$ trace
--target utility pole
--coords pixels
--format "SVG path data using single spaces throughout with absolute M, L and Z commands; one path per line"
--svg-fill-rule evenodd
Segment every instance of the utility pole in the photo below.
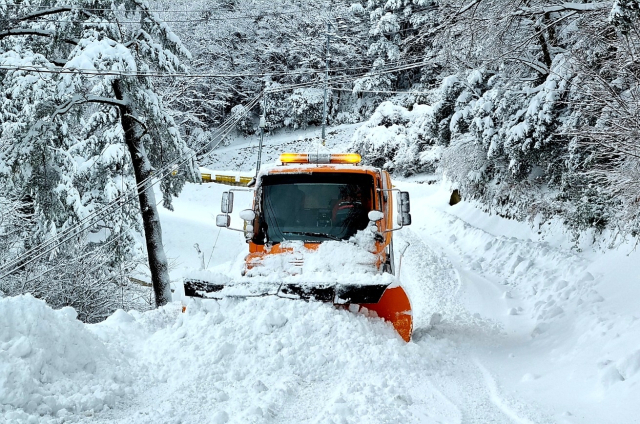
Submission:
M 258 155 L 256 169 L 256 181 L 259 172 L 261 164 L 261 158 L 263 145 L 263 141 L 266 124 L 266 93 L 267 92 L 263 91 L 263 113 L 260 118 L 259 126 L 261 130 L 259 145 Z
M 325 75 L 324 94 L 323 111 L 322 128 L 322 144 L 324 147 L 326 139 L 325 131 L 327 116 L 327 97 L 328 83 L 329 61 L 330 32 L 331 25 L 329 19 L 327 21 L 327 31 L 326 54 L 326 62 Z

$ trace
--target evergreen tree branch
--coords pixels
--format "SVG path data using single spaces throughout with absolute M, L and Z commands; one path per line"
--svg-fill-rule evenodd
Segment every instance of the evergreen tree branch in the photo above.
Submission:
M 57 7 L 53 8 L 40 11 L 23 16 L 22 16 L 17 19 L 19 21 L 23 21 L 36 19 L 45 16 L 66 12 L 72 11 L 74 9 L 71 7 Z
M 117 107 L 129 106 L 125 100 L 120 100 L 99 96 L 94 96 L 74 95 L 74 96 L 58 108 L 53 112 L 52 117 L 68 113 L 70 109 L 74 106 L 89 103 L 97 103 L 109 105 Z
M 55 38 L 57 34 L 53 31 L 39 29 L 21 28 L 16 29 L 11 29 L 1 32 L 0 33 L 0 40 L 12 36 L 25 36 L 29 35 L 40 36 L 44 37 Z M 70 39 L 66 38 L 60 40 L 68 44 L 78 45 L 78 40 L 74 39 Z

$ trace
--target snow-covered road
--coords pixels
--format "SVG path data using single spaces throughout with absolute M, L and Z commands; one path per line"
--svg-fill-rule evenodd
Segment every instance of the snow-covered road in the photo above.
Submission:
M 397 233 L 396 252 L 406 247 L 400 278 L 412 301 L 415 329 L 412 342 L 407 344 L 386 323 L 324 304 L 273 298 L 195 302 L 182 314 L 180 301 L 148 313 L 118 311 L 104 323 L 86 326 L 76 321 L 72 310 L 54 311 L 32 297 L 0 298 L 0 422 L 105 423 L 451 423 L 636 423 L 640 414 L 640 322 L 636 306 L 640 285 L 636 264 L 640 256 L 630 244 L 611 251 L 585 246 L 578 250 L 556 222 L 539 228 L 485 214 L 467 201 L 450 208 L 448 184 L 399 181 L 396 185 L 411 193 L 413 225 Z M 189 185 L 175 202 L 175 212 L 161 211 L 165 246 L 174 266 L 171 271 L 180 298 L 180 279 L 185 269 L 199 268 L 201 260 L 193 246 L 198 243 L 208 268 L 227 273 L 239 272 L 246 245 L 241 234 L 216 228 L 214 219 L 224 185 Z M 239 195 L 235 210 L 240 211 L 251 198 Z
M 23 322 L 3 344 L 4 390 L 22 390 L 14 399 L 14 408 L 2 406 L 5 422 L 73 422 L 134 423 L 314 422 L 339 423 L 576 423 L 635 422 L 639 406 L 632 400 L 638 393 L 637 320 L 623 308 L 608 310 L 606 300 L 597 292 L 599 276 L 589 272 L 607 260 L 628 266 L 619 256 L 593 253 L 594 259 L 532 236 L 528 226 L 485 215 L 466 202 L 449 208 L 445 186 L 404 182 L 400 185 L 412 193 L 414 224 L 397 234 L 396 247 L 400 251 L 408 242 L 400 277 L 413 303 L 415 326 L 414 340 L 406 345 L 386 323 L 322 304 L 269 298 L 191 303 L 184 315 L 179 302 L 146 314 L 118 312 L 101 325 L 68 327 L 71 313 L 50 311 L 37 300 L 28 298 L 2 300 L 2 322 Z M 233 272 L 246 247 L 240 234 L 218 230 L 213 223 L 223 185 L 188 185 L 172 211 L 162 211 L 166 245 L 177 266 L 171 272 L 177 282 L 183 269 L 200 266 L 193 244 L 198 242 L 210 267 Z M 46 355 L 50 334 L 31 329 L 44 319 L 50 322 L 57 351 L 75 350 L 80 357 L 93 358 L 80 367 L 72 357 Z M 17 367 L 30 374 L 23 378 L 14 374 Z
M 635 310 L 629 304 L 612 306 L 602 295 L 613 282 L 632 299 L 640 281 L 633 265 L 638 256 L 631 245 L 624 245 L 617 251 L 607 251 L 588 246 L 582 254 L 555 223 L 548 224 L 554 228 L 533 229 L 529 225 L 487 215 L 466 202 L 450 208 L 446 186 L 427 187 L 407 183 L 399 185 L 413 193 L 414 225 L 400 236 L 412 244 L 407 253 L 403 284 L 410 288 L 416 314 L 425 319 L 434 312 L 442 315 L 442 322 L 426 332 L 430 337 L 445 338 L 456 345 L 458 365 L 451 369 L 454 379 L 444 378 L 435 386 L 445 387 L 454 380 L 453 389 L 441 389 L 456 401 L 463 417 L 462 422 L 558 422 L 562 423 L 639 422 L 640 407 L 633 399 L 638 393 L 638 344 L 631 340 L 639 334 Z M 418 328 L 416 336 L 420 344 L 422 328 Z M 491 408 L 501 411 L 492 418 Z
M 428 215 L 416 213 L 414 230 L 406 228 L 395 246 L 409 245 L 403 260 L 401 279 L 413 302 L 416 330 L 413 342 L 406 346 L 386 324 L 325 305 L 276 299 L 212 302 L 196 305 L 190 304 L 186 315 L 168 308 L 150 321 L 160 325 L 145 336 L 136 335 L 129 343 L 139 345 L 136 360 L 145 371 L 141 374 L 139 395 L 109 411 L 90 417 L 92 422 L 152 423 L 163 422 L 263 422 L 286 423 L 298 422 L 431 423 L 545 423 L 554 421 L 542 407 L 512 394 L 502 393 L 495 376 L 478 356 L 478 351 L 500 346 L 506 339 L 498 324 L 475 313 L 464 301 L 475 297 L 467 291 L 475 286 L 430 239 L 430 234 L 419 229 Z M 165 242 L 188 256 L 177 258 L 179 263 L 197 266 L 197 256 L 191 246 L 196 239 L 205 251 L 213 235 L 218 238 L 216 250 L 225 245 L 223 259 L 214 253 L 214 261 L 221 260 L 223 268 L 232 269 L 226 262 L 244 251 L 241 235 L 211 229 L 210 233 L 202 232 L 202 210 L 184 205 L 177 201 L 175 223 L 166 211 L 164 222 L 171 222 L 165 233 Z M 204 194 L 218 199 L 222 186 L 188 186 L 181 202 L 193 201 Z M 493 296 L 501 303 L 499 291 L 481 286 L 474 291 L 482 297 L 474 304 L 489 307 Z M 146 325 L 150 313 L 137 318 Z M 111 332 L 113 324 L 105 323 L 103 331 Z M 193 215 L 192 221 L 180 215 Z M 110 341 L 115 335 L 102 336 Z
M 572 250 L 542 240 L 525 225 L 486 215 L 466 203 L 449 208 L 445 186 L 402 182 L 401 187 L 411 192 L 415 223 L 397 234 L 396 249 L 407 246 L 400 278 L 413 303 L 415 322 L 414 340 L 407 346 L 383 323 L 324 305 L 275 299 L 214 302 L 191 306 L 183 316 L 174 308 L 136 317 L 148 330 L 128 343 L 141 345 L 132 356 L 143 370 L 137 395 L 90 419 L 99 422 L 253 422 L 488 423 L 577 423 L 634 422 L 638 407 L 631 401 L 638 375 L 617 383 L 629 386 L 622 395 L 598 360 L 604 352 L 597 343 L 616 335 L 602 335 L 595 341 L 592 333 L 580 331 L 591 321 L 603 299 L 595 288 L 597 280 L 588 270 L 592 261 Z M 213 228 L 210 210 L 189 203 L 211 204 L 214 212 L 223 186 L 188 186 L 174 213 L 164 212 L 166 243 L 184 254 L 176 259 L 186 268 L 199 266 L 193 243 L 198 242 L 213 266 L 229 272 L 242 256 L 245 248 L 241 235 Z M 217 238 L 213 256 L 208 250 Z M 179 279 L 180 268 L 173 273 Z

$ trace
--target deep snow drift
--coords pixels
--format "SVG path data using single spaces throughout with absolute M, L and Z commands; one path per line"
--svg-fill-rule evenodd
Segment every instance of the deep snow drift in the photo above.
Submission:
M 27 422 L 29 417 L 46 416 L 64 417 L 70 414 L 104 410 L 114 406 L 117 399 L 132 392 L 131 386 L 133 377 L 121 352 L 112 349 L 77 319 L 75 311 L 68 307 L 55 312 L 43 302 L 28 295 L 11 298 L 0 298 L 0 416 L 4 421 Z M 117 313 L 106 322 L 115 320 Z
M 629 243 L 612 250 L 573 245 L 556 222 L 536 228 L 484 214 L 468 201 L 448 207 L 449 187 L 446 183 L 429 184 L 425 181 L 398 181 L 397 186 L 410 192 L 414 224 L 397 233 L 396 251 L 408 244 L 399 278 L 411 298 L 415 323 L 414 340 L 406 345 L 387 323 L 324 304 L 273 298 L 190 301 L 182 314 L 181 277 L 203 263 L 212 272 L 238 275 L 246 248 L 242 234 L 214 227 L 221 194 L 227 187 L 214 184 L 188 185 L 174 204 L 175 212 L 160 211 L 176 300 L 165 308 L 144 313 L 119 311 L 103 323 L 88 326 L 76 321 L 73 309 L 54 310 L 30 296 L 0 299 L 0 422 L 167 423 L 490 423 L 640 423 L 640 322 L 636 305 L 640 290 L 637 264 L 640 256 Z M 237 195 L 235 211 L 250 205 L 250 196 Z M 249 172 L 251 160 L 233 156 Z M 222 157 L 211 168 L 221 169 Z
M 409 283 L 418 272 L 405 275 L 405 283 L 413 289 L 431 285 L 426 291 L 431 296 L 420 316 L 431 310 L 445 311 L 443 322 L 429 333 L 471 344 L 468 352 L 485 375 L 489 375 L 503 393 L 517 393 L 519 397 L 544 405 L 543 410 L 552 413 L 553 421 L 572 423 L 639 422 L 640 405 L 636 401 L 640 394 L 640 322 L 635 301 L 640 294 L 640 277 L 635 268 L 640 255 L 632 241 L 612 250 L 590 245 L 575 246 L 558 222 L 547 223 L 539 228 L 481 213 L 474 205 L 463 202 L 451 208 L 448 204 L 450 192 L 444 184 L 428 187 L 401 182 L 400 187 L 412 191 L 412 207 L 423 212 L 409 232 L 401 235 L 415 244 L 407 252 L 409 268 L 422 269 L 420 246 L 425 245 L 439 257 L 448 260 L 456 276 L 456 286 L 436 288 L 444 278 L 421 277 L 422 284 Z M 494 326 L 500 335 L 496 340 L 483 337 L 475 341 L 447 332 L 456 327 L 459 313 L 483 322 L 482 327 Z M 411 299 L 426 299 L 415 295 Z

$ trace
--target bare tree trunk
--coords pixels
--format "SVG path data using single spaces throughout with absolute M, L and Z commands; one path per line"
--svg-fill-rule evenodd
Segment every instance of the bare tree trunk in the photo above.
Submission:
M 142 216 L 152 283 L 157 307 L 163 306 L 171 300 L 170 281 L 168 271 L 168 264 L 162 241 L 162 232 L 153 187 L 150 183 L 152 168 L 141 140 L 141 136 L 136 135 L 135 127 L 137 122 L 133 117 L 131 108 L 127 105 L 119 105 L 120 117 L 125 137 L 125 141 L 131 157 L 137 185 L 143 181 L 148 180 L 138 191 L 139 202 Z M 113 85 L 114 94 L 118 100 L 124 100 L 120 80 L 114 80 Z

